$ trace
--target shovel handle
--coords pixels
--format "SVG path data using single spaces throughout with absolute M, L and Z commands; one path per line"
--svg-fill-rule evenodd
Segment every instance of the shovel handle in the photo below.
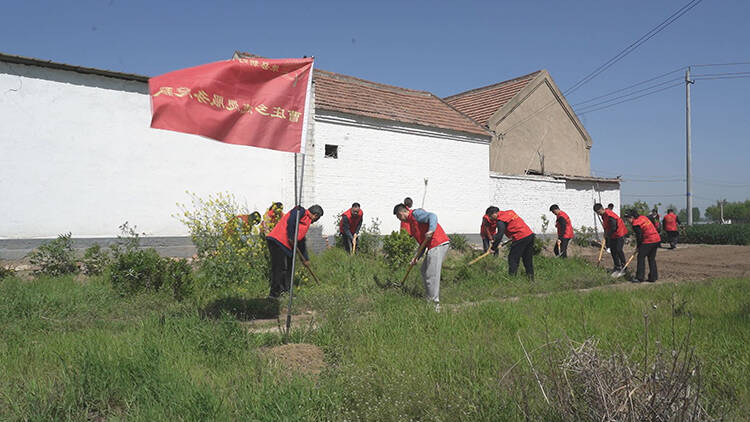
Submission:
M 302 263 L 307 269 L 310 274 L 317 284 L 321 284 L 320 280 L 317 277 L 305 260 L 302 255 L 302 254 L 298 247 L 298 256 L 299 256 Z
M 424 251 L 427 245 L 429 238 L 426 238 L 420 245 L 413 259 L 410 261 L 409 266 L 406 273 L 401 282 L 402 287 L 403 286 L 411 270 L 414 265 L 414 260 L 420 256 Z
M 601 246 L 598 257 L 597 265 L 599 265 L 601 262 L 602 258 L 606 243 L 606 235 L 602 240 Z
M 625 272 L 624 271 L 634 258 L 637 254 L 637 250 L 636 252 L 634 252 L 623 267 L 621 271 L 621 272 Z
M 468 265 L 472 265 L 490 254 L 491 252 L 492 254 L 492 250 L 488 248 L 488 250 L 484 253 L 478 257 L 469 262 Z
M 353 236 L 352 243 L 353 243 L 351 252 L 352 256 L 356 251 L 357 241 L 358 234 L 356 234 Z

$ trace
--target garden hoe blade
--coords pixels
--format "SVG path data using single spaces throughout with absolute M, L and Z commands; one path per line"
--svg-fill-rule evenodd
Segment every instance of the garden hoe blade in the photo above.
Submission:
M 602 259 L 603 253 L 605 249 L 606 242 L 606 238 L 602 239 L 601 247 L 599 253 L 597 262 L 597 266 L 600 266 Z
M 628 260 L 621 270 L 613 272 L 611 275 L 612 278 L 618 278 L 624 275 L 627 267 L 633 259 L 637 253 L 637 250 Z

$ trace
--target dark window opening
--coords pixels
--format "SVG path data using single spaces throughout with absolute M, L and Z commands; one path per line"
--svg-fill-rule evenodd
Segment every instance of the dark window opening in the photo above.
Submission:
M 331 158 L 336 159 L 338 158 L 338 146 L 336 145 L 332 145 L 326 144 L 325 147 L 325 155 L 323 155 L 327 158 Z

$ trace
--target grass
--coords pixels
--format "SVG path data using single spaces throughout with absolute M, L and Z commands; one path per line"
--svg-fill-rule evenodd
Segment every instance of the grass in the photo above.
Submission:
M 373 276 L 399 280 L 405 269 L 391 270 L 379 260 L 330 250 L 312 259 L 323 285 L 301 285 L 295 307 L 318 311 L 318 330 L 294 329 L 290 341 L 316 344 L 325 352 L 327 369 L 316 378 L 288 372 L 269 358 L 267 348 L 281 343 L 280 335 L 248 333 L 242 321 L 255 315 L 279 312 L 262 299 L 268 286 L 252 285 L 216 291 L 201 290 L 182 304 L 161 293 L 121 297 L 100 277 L 81 282 L 70 277 L 46 278 L 24 281 L 11 277 L 0 282 L 0 420 L 407 420 L 523 420 L 555 420 L 559 418 L 542 399 L 519 344 L 519 336 L 529 351 L 545 344 L 548 338 L 599 339 L 603 351 L 625 350 L 637 363 L 644 358 L 644 318 L 647 314 L 651 354 L 656 341 L 668 348 L 691 332 L 691 343 L 700 359 L 710 414 L 738 421 L 750 413 L 750 336 L 750 279 L 728 279 L 697 283 L 651 285 L 631 290 L 599 290 L 581 294 L 569 290 L 613 283 L 607 273 L 578 260 L 536 259 L 537 283 L 531 284 L 523 277 L 507 277 L 505 260 L 489 257 L 469 269 L 462 265 L 470 258 L 452 254 L 445 264 L 441 297 L 445 309 L 439 315 L 424 301 L 395 289 L 383 290 L 374 285 Z M 416 296 L 422 287 L 417 270 L 407 284 Z M 548 358 L 544 347 L 530 355 L 536 364 Z M 522 362 L 500 382 L 503 375 L 518 361 Z M 489 300 L 520 296 L 517 301 Z

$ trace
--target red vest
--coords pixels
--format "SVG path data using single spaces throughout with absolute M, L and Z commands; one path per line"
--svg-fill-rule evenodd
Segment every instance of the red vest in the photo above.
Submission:
M 653 217 L 653 221 L 652 222 L 657 231 L 659 230 L 660 224 L 660 218 L 658 214 L 658 213 Z M 651 220 L 651 218 L 648 219 Z
M 360 208 L 359 214 L 353 217 L 351 208 L 342 214 L 342 218 L 339 225 L 340 233 L 343 233 L 343 216 L 346 216 L 349 221 L 349 227 L 352 234 L 353 234 L 359 224 L 362 220 L 363 216 L 363 212 Z
M 557 218 L 561 217 L 565 220 L 566 224 L 565 231 L 561 232 L 558 221 L 556 219 L 556 225 L 558 233 L 558 237 L 565 239 L 570 239 L 574 237 L 574 233 L 570 218 L 566 213 L 560 210 Z
M 279 219 L 280 218 L 273 209 L 269 209 L 266 214 L 267 221 L 271 224 L 276 224 Z
M 533 233 L 523 220 L 512 210 L 505 211 L 499 211 L 497 219 L 504 222 L 506 226 L 504 234 L 512 240 L 515 241 L 525 238 Z
M 429 223 L 419 223 L 413 216 L 413 210 L 409 210 L 409 214 L 405 223 L 408 225 L 407 231 L 420 245 L 425 240 L 426 234 L 429 228 Z M 427 246 L 427 248 L 433 248 L 442 244 L 451 241 L 445 233 L 439 223 L 437 226 L 430 242 Z
M 641 215 L 634 219 L 632 223 L 633 227 L 640 227 L 643 237 L 642 244 L 660 243 L 661 239 L 656 229 L 653 224 L 646 216 Z
M 673 213 L 669 213 L 664 216 L 664 229 L 667 231 L 678 231 L 678 226 L 676 221 L 677 217 L 677 215 Z
M 609 217 L 615 218 L 617 222 L 617 229 L 614 234 L 609 238 L 616 239 L 626 235 L 628 231 L 622 219 L 615 213 L 609 209 L 605 209 L 605 215 L 602 221 L 605 232 L 609 230 L 608 223 L 609 225 Z
M 408 222 L 403 222 L 403 220 L 400 224 L 400 230 L 404 231 L 410 234 L 411 234 L 410 230 L 410 226 Z M 407 207 L 407 210 L 410 211 L 412 210 Z
M 267 236 L 276 240 L 286 247 L 290 252 L 294 246 L 289 241 L 287 234 L 287 228 L 291 211 L 283 216 L 279 222 Z M 297 241 L 300 242 L 304 239 L 309 228 L 312 223 L 311 213 L 307 210 L 305 210 L 305 214 L 301 218 L 299 223 Z
M 482 219 L 482 222 L 480 228 L 480 234 L 482 238 L 487 239 L 492 239 L 496 233 L 497 229 L 497 222 L 492 220 L 489 216 L 485 214 Z

